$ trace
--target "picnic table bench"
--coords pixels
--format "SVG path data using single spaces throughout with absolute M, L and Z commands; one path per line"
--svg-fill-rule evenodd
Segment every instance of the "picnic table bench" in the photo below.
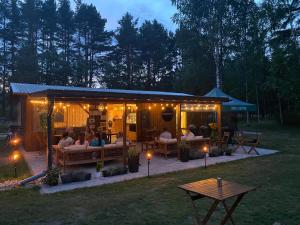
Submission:
M 220 224 L 224 225 L 230 220 L 233 225 L 235 224 L 233 220 L 232 215 L 234 211 L 245 194 L 256 189 L 256 188 L 243 185 L 227 181 L 222 180 L 222 186 L 218 188 L 217 179 L 212 178 L 203 180 L 178 186 L 181 189 L 185 191 L 190 198 L 192 202 L 193 209 L 195 210 L 195 214 L 196 220 L 198 225 L 206 225 L 214 211 L 215 211 L 219 203 L 222 203 L 225 209 L 226 213 L 225 217 L 222 220 Z M 209 209 L 205 217 L 201 220 L 197 213 L 197 209 L 195 203 L 195 201 L 204 198 L 208 198 L 213 200 L 213 203 Z M 230 208 L 227 206 L 226 200 L 234 197 L 236 197 L 236 199 Z

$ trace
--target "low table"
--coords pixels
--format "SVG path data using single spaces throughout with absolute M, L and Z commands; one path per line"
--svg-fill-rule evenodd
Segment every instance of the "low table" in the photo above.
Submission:
M 243 185 L 227 181 L 222 180 L 222 187 L 218 187 L 217 183 L 217 179 L 211 178 L 210 179 L 199 181 L 178 186 L 178 187 L 186 192 L 191 199 L 193 207 L 196 213 L 196 220 L 198 225 L 206 225 L 219 203 L 222 203 L 225 209 L 226 213 L 225 217 L 222 220 L 220 224 L 225 225 L 230 218 L 232 224 L 235 224 L 233 220 L 232 215 L 234 211 L 245 194 L 256 189 L 256 188 Z M 202 198 L 208 198 L 214 201 L 208 211 L 206 216 L 201 220 L 199 217 L 195 203 L 195 201 Z M 237 198 L 230 208 L 227 205 L 226 200 L 235 197 Z

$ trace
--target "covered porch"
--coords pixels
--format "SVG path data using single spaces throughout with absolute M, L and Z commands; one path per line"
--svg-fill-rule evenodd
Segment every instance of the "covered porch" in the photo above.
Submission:
M 100 132 L 104 134 L 108 140 L 108 144 L 115 143 L 117 134 L 122 133 L 121 153 L 122 163 L 126 166 L 127 154 L 127 142 L 138 144 L 145 141 L 152 140 L 160 134 L 164 129 L 168 129 L 179 145 L 182 135 L 190 124 L 190 114 L 198 115 L 206 115 L 202 121 L 206 125 L 210 122 L 216 123 L 218 136 L 221 137 L 222 130 L 221 119 L 221 102 L 228 100 L 224 98 L 214 98 L 197 96 L 181 93 L 146 91 L 139 91 L 70 87 L 24 84 L 12 84 L 12 91 L 15 96 L 19 97 L 19 115 L 23 129 L 23 139 L 24 146 L 27 151 L 41 151 L 46 148 L 47 162 L 47 169 L 53 168 L 53 147 L 58 141 L 64 130 L 72 128 L 75 136 L 77 132 L 84 132 L 87 128 L 95 132 Z

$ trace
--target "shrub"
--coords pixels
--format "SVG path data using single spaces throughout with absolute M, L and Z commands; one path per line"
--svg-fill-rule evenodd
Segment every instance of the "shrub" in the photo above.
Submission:
M 52 169 L 47 171 L 46 174 L 45 178 L 42 180 L 44 184 L 46 184 L 50 186 L 56 186 L 58 184 L 59 174 L 60 172 L 58 168 L 54 168 Z
M 96 172 L 100 172 L 103 167 L 103 162 L 99 161 L 98 161 L 96 165 Z

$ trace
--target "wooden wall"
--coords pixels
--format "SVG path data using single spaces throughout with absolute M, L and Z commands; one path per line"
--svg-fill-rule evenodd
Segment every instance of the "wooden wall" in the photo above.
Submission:
M 139 104 L 138 106 L 137 119 L 137 127 L 138 131 L 137 133 L 138 139 L 137 137 L 138 141 L 142 141 L 146 139 L 146 134 L 147 130 L 151 130 L 152 129 L 157 131 L 159 136 L 159 134 L 163 131 L 163 128 L 167 128 L 172 134 L 172 138 L 176 138 L 176 114 L 174 110 L 174 115 L 172 120 L 170 121 L 164 121 L 162 117 L 162 110 L 161 105 L 157 103 L 155 107 L 154 104 L 148 105 L 150 104 Z M 151 106 L 151 109 L 149 110 L 148 106 Z

